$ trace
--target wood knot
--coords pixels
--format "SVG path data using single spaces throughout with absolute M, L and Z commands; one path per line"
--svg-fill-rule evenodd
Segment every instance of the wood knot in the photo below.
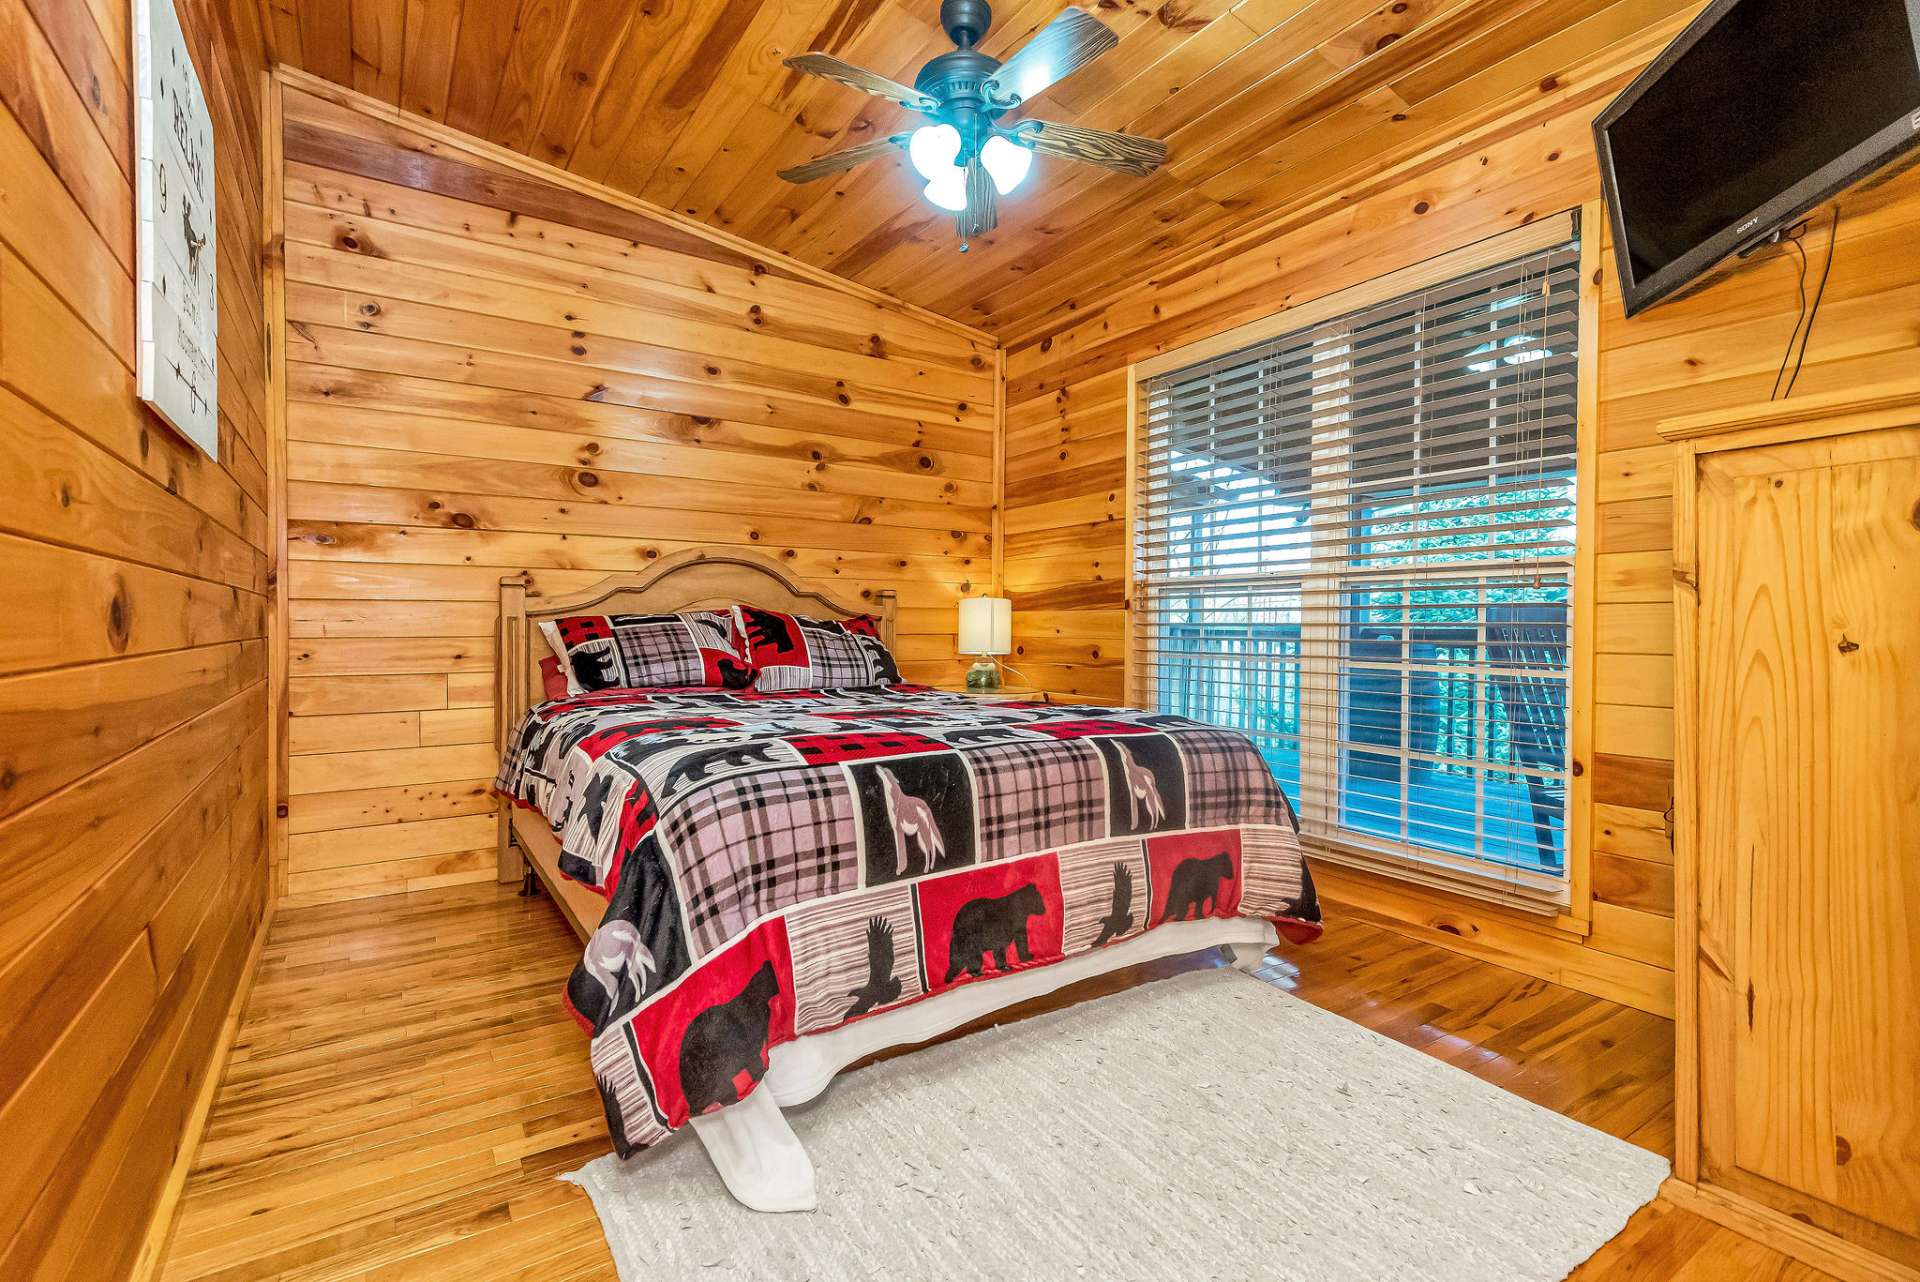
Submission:
M 124 582 L 117 575 L 114 580 L 114 591 L 107 608 L 107 636 L 111 647 L 117 654 L 125 651 L 130 641 L 130 607 Z
M 1845 1166 L 1850 1162 L 1853 1152 L 1849 1141 L 1844 1136 L 1836 1134 L 1834 1138 L 1835 1166 Z
M 1852 641 L 1844 635 L 1844 633 L 1837 647 L 1839 653 L 1844 654 L 1849 654 L 1859 650 L 1861 648 L 1859 644 Z

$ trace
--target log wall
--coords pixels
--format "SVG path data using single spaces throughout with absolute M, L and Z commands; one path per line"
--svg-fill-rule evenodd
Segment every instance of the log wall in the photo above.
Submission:
M 1016 663 L 1048 690 L 1109 701 L 1125 694 L 1127 415 L 1128 364 L 1327 294 L 1541 216 L 1599 199 L 1589 121 L 1659 42 L 1575 74 L 1552 79 L 1477 130 L 1399 170 L 1361 176 L 1265 241 L 1215 252 L 1146 286 L 1080 302 L 1074 322 L 1006 353 L 1005 583 L 1015 603 Z M 1587 933 L 1544 928 L 1538 919 L 1470 904 L 1460 898 L 1328 869 L 1337 892 L 1367 911 L 1555 979 L 1656 1010 L 1671 1012 L 1673 876 L 1664 818 L 1672 783 L 1671 462 L 1654 426 L 1663 417 L 1767 398 L 1797 319 L 1799 258 L 1789 247 L 1771 249 L 1692 296 L 1626 320 L 1613 277 L 1611 242 L 1603 242 L 1593 409 L 1583 430 L 1595 436 L 1591 518 L 1581 532 L 1597 605 L 1592 618 L 1593 696 L 1581 711 L 1593 727 L 1586 813 L 1573 826 L 1588 841 L 1572 853 L 1592 889 Z M 1920 171 L 1844 195 L 1833 269 L 1795 394 L 1895 378 L 1920 366 Z M 1816 212 L 1804 237 L 1811 295 L 1826 260 L 1831 208 Z
M 271 512 L 260 253 L 264 44 L 254 7 L 179 0 L 180 18 L 214 119 L 217 207 L 219 463 L 167 429 L 136 397 L 135 188 L 132 4 L 0 0 L 0 548 L 9 595 L 0 641 L 0 1129 L 0 1277 L 116 1278 L 135 1267 L 182 1142 L 194 1125 L 267 897 L 267 640 Z
M 899 589 L 899 657 L 909 680 L 958 681 L 953 632 L 959 597 L 991 588 L 997 369 L 993 343 L 974 332 L 658 214 L 563 174 L 325 89 L 285 94 L 286 399 L 290 598 L 287 904 L 303 904 L 479 880 L 494 876 L 492 691 L 499 578 L 531 569 L 535 592 L 573 590 L 684 547 L 715 544 L 755 549 L 843 596 Z

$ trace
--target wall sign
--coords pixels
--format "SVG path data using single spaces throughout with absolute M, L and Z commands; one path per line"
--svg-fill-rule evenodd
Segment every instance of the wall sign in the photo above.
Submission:
M 216 255 L 213 139 L 210 115 L 172 0 L 133 0 L 135 29 L 139 232 L 138 257 L 138 393 L 164 420 L 209 455 L 218 459 Z

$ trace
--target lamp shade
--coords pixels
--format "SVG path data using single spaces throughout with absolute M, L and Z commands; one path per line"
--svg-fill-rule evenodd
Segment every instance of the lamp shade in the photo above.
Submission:
M 1007 598 L 980 597 L 964 599 L 959 603 L 958 652 L 971 655 L 1003 655 L 1011 652 L 1011 601 Z

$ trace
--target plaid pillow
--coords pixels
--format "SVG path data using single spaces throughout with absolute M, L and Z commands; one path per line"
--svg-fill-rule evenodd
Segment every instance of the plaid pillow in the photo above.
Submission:
M 623 614 L 561 617 L 538 624 L 565 669 L 568 695 L 613 688 L 707 687 L 745 690 L 751 683 L 752 672 L 733 643 L 732 618 L 728 611 L 718 610 L 659 615 Z
M 865 615 L 833 620 L 812 619 L 737 605 L 733 608 L 735 629 L 750 667 L 754 670 L 754 689 L 768 691 L 785 691 L 845 687 L 867 687 L 899 683 L 901 679 L 895 660 L 879 637 L 874 617 Z

